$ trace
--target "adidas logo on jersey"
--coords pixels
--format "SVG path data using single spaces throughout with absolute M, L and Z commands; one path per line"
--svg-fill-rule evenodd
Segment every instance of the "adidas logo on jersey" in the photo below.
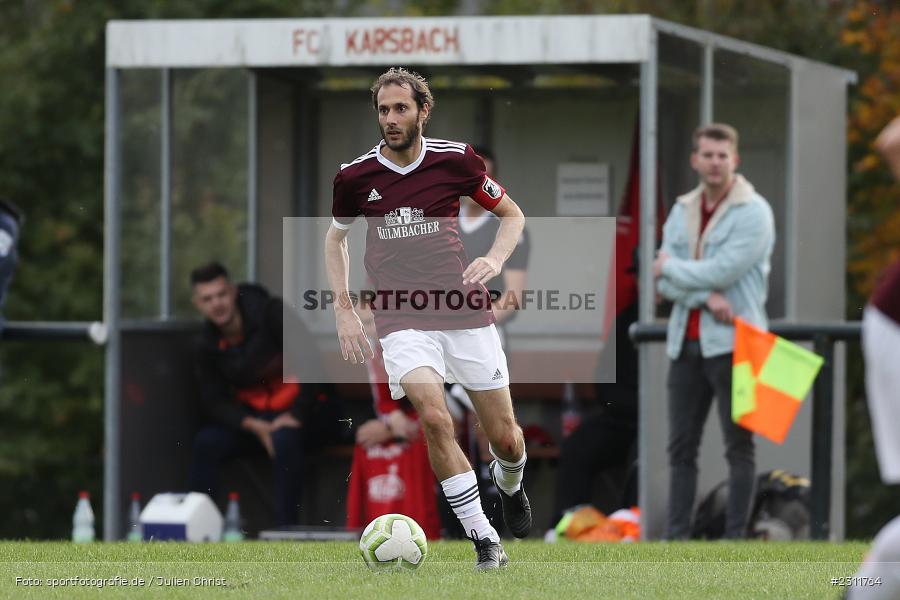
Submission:
M 373 188 L 370 193 L 368 197 L 368 202 L 372 202 L 383 199 L 382 198 L 382 196 L 378 193 L 376 189 Z
M 499 368 L 495 371 L 495 372 L 492 378 L 492 382 L 503 378 L 503 376 Z

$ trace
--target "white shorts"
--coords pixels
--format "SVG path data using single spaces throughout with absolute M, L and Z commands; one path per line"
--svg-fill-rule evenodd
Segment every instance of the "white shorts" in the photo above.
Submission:
M 900 326 L 870 304 L 864 309 L 862 336 L 862 343 L 865 360 L 867 394 L 877 456 L 882 479 L 886 484 L 900 483 L 900 438 L 897 434 L 897 425 L 900 421 L 900 372 L 897 358 L 900 353 Z
M 432 368 L 449 383 L 458 383 L 468 390 L 480 391 L 504 388 L 509 384 L 507 362 L 496 327 L 492 324 L 484 327 L 454 330 L 432 331 L 409 329 L 394 332 L 380 339 L 383 351 L 384 363 L 392 398 L 399 399 L 405 395 L 399 382 L 409 373 L 419 367 L 427 366 Z

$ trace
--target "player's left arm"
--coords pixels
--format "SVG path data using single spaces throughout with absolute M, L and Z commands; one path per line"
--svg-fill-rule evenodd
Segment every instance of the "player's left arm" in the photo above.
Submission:
M 463 283 L 485 283 L 500 273 L 503 265 L 515 249 L 524 228 L 524 214 L 519 207 L 505 192 L 500 201 L 493 207 L 492 212 L 500 218 L 500 225 L 493 244 L 487 255 L 474 259 L 465 270 L 463 274 Z
M 876 140 L 875 145 L 878 150 L 884 157 L 896 178 L 900 181 L 900 117 L 895 117 L 882 131 Z

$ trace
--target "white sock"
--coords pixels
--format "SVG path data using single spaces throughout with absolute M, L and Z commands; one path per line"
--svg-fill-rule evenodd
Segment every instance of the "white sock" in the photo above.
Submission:
M 491 446 L 489 451 L 496 459 L 493 469 L 493 474 L 499 488 L 506 494 L 511 496 L 521 488 L 521 483 L 523 476 L 524 467 L 527 459 L 527 454 L 524 450 L 521 458 L 517 461 L 511 462 L 498 457 Z
M 453 476 L 441 482 L 442 489 L 449 503 L 464 529 L 466 537 L 473 538 L 473 532 L 480 539 L 488 538 L 499 543 L 500 537 L 484 514 L 481 503 L 475 474 L 473 470 Z

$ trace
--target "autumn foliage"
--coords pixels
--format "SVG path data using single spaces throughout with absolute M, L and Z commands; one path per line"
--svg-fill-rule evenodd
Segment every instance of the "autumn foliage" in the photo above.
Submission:
M 848 267 L 852 292 L 863 298 L 868 297 L 883 270 L 900 256 L 900 186 L 892 178 L 885 164 L 874 148 L 874 141 L 881 129 L 894 117 L 900 114 L 900 6 L 892 2 L 870 1 L 858 1 L 846 14 L 846 22 L 841 34 L 841 43 L 859 52 L 861 78 L 851 103 L 848 121 L 848 147 L 850 162 L 848 221 L 849 246 Z

